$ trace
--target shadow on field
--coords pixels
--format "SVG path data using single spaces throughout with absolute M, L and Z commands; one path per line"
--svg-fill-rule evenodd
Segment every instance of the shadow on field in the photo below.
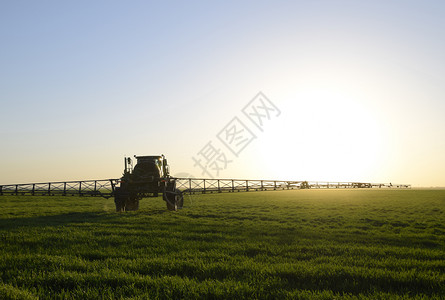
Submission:
M 61 226 L 73 223 L 98 222 L 104 221 L 104 220 L 115 217 L 115 216 L 97 212 L 74 212 L 72 213 L 68 213 L 56 215 L 43 216 L 39 216 L 19 218 L 14 218 L 0 219 L 0 229 L 15 229 L 21 227 L 36 227 L 57 226 Z
M 40 216 L 16 218 L 12 218 L 0 219 L 0 230 L 10 230 L 22 227 L 46 227 L 50 226 L 54 227 L 67 225 L 70 224 L 93 223 L 114 223 L 123 221 L 141 214 L 148 215 L 157 215 L 165 213 L 167 210 L 151 210 L 149 211 L 142 211 L 135 213 L 116 213 L 94 212 L 75 212 L 56 215 Z

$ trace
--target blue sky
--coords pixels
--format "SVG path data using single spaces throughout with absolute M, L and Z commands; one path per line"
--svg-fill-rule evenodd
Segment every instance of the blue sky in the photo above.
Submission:
M 444 4 L 440 1 L 175 1 L 155 2 L 151 1 L 2 1 L 0 5 L 0 93 L 1 115 L 0 183 L 36 182 L 54 180 L 115 178 L 121 176 L 123 155 L 166 154 L 173 172 L 203 176 L 193 160 L 210 140 L 231 162 L 214 177 L 349 181 L 354 180 L 409 183 L 419 186 L 445 186 L 445 117 L 444 80 L 445 76 Z M 261 90 L 282 113 L 277 117 L 269 119 L 262 131 L 255 131 L 256 138 L 237 156 L 232 156 L 216 136 L 234 117 L 238 117 L 254 132 L 254 126 L 240 111 Z

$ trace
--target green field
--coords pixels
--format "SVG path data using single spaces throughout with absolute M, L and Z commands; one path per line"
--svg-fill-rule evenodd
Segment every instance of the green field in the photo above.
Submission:
M 198 195 L 186 196 L 184 208 L 177 212 L 168 212 L 162 199 L 142 199 L 139 212 L 115 213 L 113 199 L 67 197 L 0 196 L 0 299 L 148 299 L 164 298 L 181 299 L 376 299 L 445 299 L 445 190 L 300 190 Z

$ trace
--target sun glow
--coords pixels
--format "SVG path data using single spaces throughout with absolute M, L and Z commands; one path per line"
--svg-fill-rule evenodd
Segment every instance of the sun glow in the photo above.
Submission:
M 281 119 L 277 121 L 267 133 L 259 139 L 258 148 L 261 157 L 269 157 L 273 154 L 279 154 L 285 164 L 281 166 L 283 173 L 274 176 L 289 179 L 321 180 L 338 181 L 361 180 L 370 180 L 373 172 L 382 156 L 382 145 L 384 138 L 377 116 L 370 108 L 345 95 L 320 91 L 311 91 L 301 95 L 298 100 L 286 103 Z M 267 168 L 273 172 L 277 167 L 271 163 Z

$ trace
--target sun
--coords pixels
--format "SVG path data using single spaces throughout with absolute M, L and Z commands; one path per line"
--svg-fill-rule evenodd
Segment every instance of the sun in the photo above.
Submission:
M 284 108 L 282 116 L 273 123 L 258 139 L 255 150 L 258 159 L 264 161 L 262 165 L 273 178 L 281 178 L 291 180 L 303 179 L 308 180 L 345 181 L 366 180 L 374 176 L 374 171 L 382 155 L 384 135 L 378 116 L 370 107 L 363 103 L 341 94 L 321 92 L 307 93 L 304 99 L 288 102 Z

